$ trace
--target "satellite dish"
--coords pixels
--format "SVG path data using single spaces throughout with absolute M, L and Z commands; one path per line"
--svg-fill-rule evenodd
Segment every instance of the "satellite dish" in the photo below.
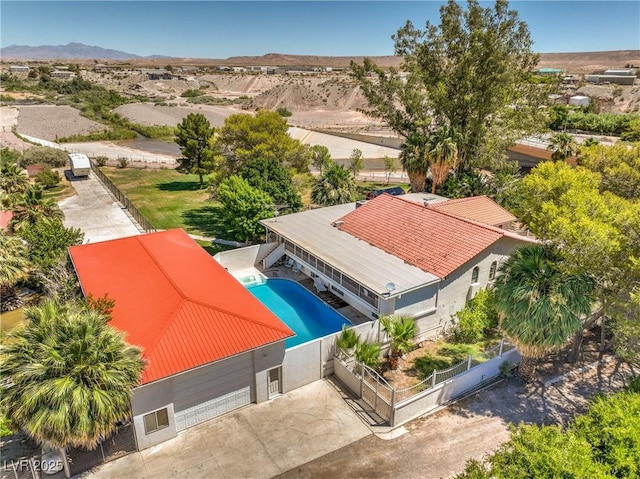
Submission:
M 385 287 L 388 293 L 389 294 L 397 288 L 393 282 L 390 282 L 386 284 Z

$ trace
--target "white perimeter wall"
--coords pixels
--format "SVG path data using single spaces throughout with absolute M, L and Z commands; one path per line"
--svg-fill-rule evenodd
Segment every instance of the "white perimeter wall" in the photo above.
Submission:
M 273 249 L 277 246 L 277 243 L 266 243 L 263 244 L 245 247 L 218 253 L 214 255 L 214 259 L 230 272 L 253 267 L 260 261 Z

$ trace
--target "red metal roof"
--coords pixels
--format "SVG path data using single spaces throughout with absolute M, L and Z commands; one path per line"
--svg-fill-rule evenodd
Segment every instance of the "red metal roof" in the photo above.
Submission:
M 340 229 L 380 249 L 441 278 L 445 277 L 504 236 L 502 230 L 470 221 L 425 206 L 400 197 L 383 194 L 370 201 L 341 218 L 337 223 Z
M 486 196 L 471 197 L 456 199 L 443 202 L 430 204 L 429 207 L 455 215 L 470 219 L 478 222 L 494 226 L 498 226 L 512 222 L 517 221 L 517 218 L 501 206 Z
M 116 301 L 110 325 L 124 332 L 129 343 L 142 347 L 148 363 L 143 374 L 143 383 L 148 383 L 199 366 L 294 336 L 292 331 L 254 297 L 217 262 L 181 229 L 167 231 L 71 247 L 70 254 L 85 294 L 101 298 L 105 293 Z
M 5 230 L 9 224 L 9 223 L 13 217 L 13 212 L 10 210 L 0 210 L 0 230 Z

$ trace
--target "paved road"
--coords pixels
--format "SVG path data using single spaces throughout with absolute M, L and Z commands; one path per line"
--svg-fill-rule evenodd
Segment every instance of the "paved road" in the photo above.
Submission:
M 59 204 L 65 215 L 64 225 L 68 227 L 78 228 L 85 233 L 84 243 L 102 241 L 140 234 L 141 230 L 122 207 L 113 198 L 98 180 L 92 175 L 87 179 L 72 179 L 71 183 L 78 195 L 61 200 Z
M 279 479 L 393 478 L 414 479 L 447 478 L 462 471 L 466 462 L 472 458 L 479 459 L 494 450 L 509 437 L 508 424 L 521 422 L 543 424 L 564 423 L 585 410 L 590 397 L 599 392 L 607 392 L 619 390 L 625 385 L 630 371 L 630 367 L 612 360 L 601 364 L 594 364 L 547 386 L 526 387 L 516 379 L 510 379 L 461 401 L 435 415 L 415 420 L 408 424 L 404 435 L 388 441 L 375 436 L 369 436 L 311 462 L 280 475 Z

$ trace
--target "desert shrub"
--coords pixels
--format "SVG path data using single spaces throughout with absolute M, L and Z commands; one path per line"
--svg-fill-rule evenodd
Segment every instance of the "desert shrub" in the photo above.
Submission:
M 131 124 L 131 128 L 140 134 L 148 138 L 162 138 L 173 137 L 176 132 L 176 128 L 172 126 L 164 125 L 159 125 L 147 126 L 135 124 Z
M 74 135 L 66 137 L 58 138 L 57 142 L 61 143 L 78 142 L 101 141 L 113 141 L 131 139 L 135 138 L 137 136 L 135 132 L 127 128 L 117 126 L 110 129 L 91 133 L 84 135 Z
M 99 167 L 103 167 L 106 166 L 108 158 L 105 156 L 99 156 L 95 158 L 96 162 L 96 163 Z
M 493 295 L 490 290 L 483 289 L 479 291 L 475 297 L 466 304 L 465 308 L 455 314 L 454 319 L 454 325 L 452 329 L 452 334 L 455 341 L 461 343 L 474 343 L 480 341 L 485 337 L 497 326 L 498 320 L 498 314 L 494 306 Z
M 292 116 L 292 112 L 286 108 L 285 107 L 281 107 L 276 110 L 276 111 L 280 116 L 284 117 L 288 117 Z
M 122 168 L 123 169 L 127 167 L 129 162 L 128 161 L 126 158 L 119 158 L 118 161 L 118 168 Z
M 35 178 L 35 182 L 40 185 L 44 189 L 50 189 L 54 187 L 61 182 L 61 175 L 56 171 L 48 168 L 38 173 Z
M 197 89 L 188 89 L 183 92 L 180 96 L 184 98 L 191 98 L 201 96 L 204 94 L 201 90 Z
M 67 164 L 68 158 L 67 153 L 63 150 L 42 146 L 36 146 L 25 151 L 19 166 L 25 167 L 29 165 L 41 164 L 51 168 L 57 168 L 65 166 Z
M 0 163 L 4 165 L 5 164 L 17 164 L 21 163 L 22 155 L 20 152 L 12 150 L 6 147 L 0 148 Z

